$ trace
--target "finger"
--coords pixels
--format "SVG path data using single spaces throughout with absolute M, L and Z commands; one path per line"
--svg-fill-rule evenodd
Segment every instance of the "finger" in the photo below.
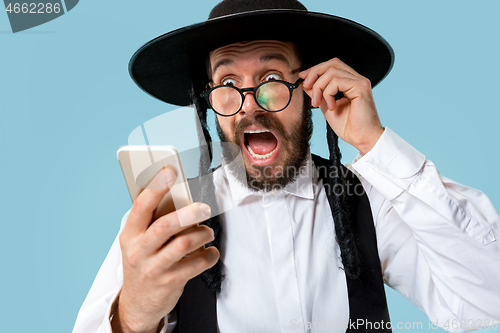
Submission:
M 314 85 L 312 91 L 312 98 L 311 103 L 313 107 L 318 107 L 322 102 L 322 97 L 323 91 L 321 87 L 316 85 Z
M 323 91 L 325 96 L 327 94 L 335 97 L 336 102 L 343 97 L 345 97 L 351 101 L 367 93 L 371 92 L 371 85 L 369 80 L 363 77 L 343 76 L 345 77 L 337 77 L 328 84 L 330 85 L 326 87 Z M 339 93 L 341 91 L 342 95 Z
M 210 227 L 203 225 L 194 226 L 187 232 L 178 235 L 174 238 L 157 253 L 154 260 L 160 261 L 159 265 L 164 265 L 165 267 L 170 266 L 174 263 L 179 261 L 188 254 L 214 240 L 214 232 Z
M 304 89 L 312 89 L 312 88 L 314 84 L 321 74 L 315 66 L 308 71 L 308 73 L 304 79 L 302 85 Z
M 328 61 L 316 65 L 318 71 L 325 71 L 329 68 L 335 68 L 341 70 L 342 70 L 353 75 L 357 77 L 360 77 L 361 75 L 355 71 L 352 67 L 349 66 L 338 58 L 336 57 L 334 58 L 333 58 Z
M 335 68 L 331 67 L 317 79 L 312 88 L 313 89 L 312 104 L 314 107 L 318 107 L 321 104 L 324 97 L 324 92 L 327 86 L 333 82 L 334 83 L 339 80 L 346 78 L 356 79 L 356 77 L 349 73 L 342 70 Z M 329 104 L 328 107 L 333 107 L 333 105 Z
M 323 90 L 322 98 L 326 102 L 328 110 L 335 110 L 337 105 L 336 101 L 340 99 L 345 97 L 340 88 L 338 86 L 344 82 L 344 88 L 341 89 L 346 89 L 345 83 L 353 78 L 343 77 L 336 77 L 329 80 L 330 81 L 325 80 L 326 86 Z M 338 71 L 341 73 L 345 73 L 349 76 L 351 75 L 343 71 Z
M 311 103 L 312 101 L 312 89 L 307 89 L 303 87 L 303 91 L 311 98 Z
M 182 281 L 187 281 L 197 276 L 206 270 L 210 268 L 216 264 L 219 259 L 220 255 L 218 249 L 212 246 L 207 248 L 200 252 L 188 257 L 184 258 L 178 262 L 174 264 L 171 268 L 176 271 L 178 278 L 184 280 Z
M 306 73 L 303 78 L 305 80 L 302 84 L 304 88 L 308 89 L 312 89 L 313 86 L 319 77 L 324 74 L 329 67 L 329 62 L 324 62 L 319 64 L 312 67 L 304 72 Z
M 299 77 L 303 79 L 305 79 L 307 76 L 310 70 L 311 69 L 307 69 L 307 70 L 302 71 L 299 73 Z
M 323 96 L 323 100 L 319 106 L 323 111 L 325 111 L 330 108 L 333 107 L 333 110 L 336 106 L 333 104 L 332 104 L 329 106 L 327 105 L 324 97 Z M 341 91 L 337 91 L 337 93 L 332 97 L 334 97 L 334 101 L 337 101 L 345 97 L 343 93 Z M 303 90 L 311 99 L 311 106 L 314 107 L 318 107 L 312 105 L 312 96 L 313 90 L 311 89 L 303 89 Z M 324 90 L 323 93 L 324 94 L 325 94 Z
M 171 186 L 174 184 L 176 176 L 174 171 L 168 168 L 163 168 L 153 179 L 148 186 L 151 188 L 144 189 L 136 199 L 135 199 L 126 224 L 122 233 L 134 235 L 144 232 L 148 227 L 152 219 L 154 211 L 165 195 L 165 194 L 169 192 Z
M 345 96 L 342 92 L 339 91 L 339 83 L 343 83 L 340 81 L 348 81 L 344 82 L 344 87 L 349 86 L 348 82 L 351 79 L 344 79 L 342 80 L 332 80 L 323 92 L 323 103 L 320 107 L 322 111 L 327 119 L 332 120 L 332 116 L 333 114 L 336 120 L 341 114 L 339 110 L 339 106 L 344 106 L 348 103 L 351 103 L 351 100 Z M 327 111 L 329 115 L 327 118 Z
M 305 71 L 301 72 L 301 74 L 306 72 L 308 74 L 303 77 L 299 75 L 300 77 L 305 79 L 303 83 L 303 87 L 309 89 L 313 86 L 317 79 L 323 75 L 328 69 L 333 68 L 341 70 L 351 75 L 356 77 L 360 77 L 360 75 L 350 67 L 337 58 L 330 59 L 332 60 L 324 62 L 312 67 Z
M 349 73 L 357 77 L 363 77 L 351 67 L 342 61 L 338 58 L 334 58 L 331 60 L 334 67 Z
M 358 97 L 365 92 L 369 92 L 371 95 L 371 81 L 357 72 L 351 67 L 346 64 L 339 59 L 335 58 L 331 60 L 334 69 L 338 71 L 338 77 L 345 79 L 346 80 L 338 84 L 339 92 L 335 95 L 335 99 L 338 100 L 344 97 L 346 97 L 351 100 L 354 98 Z M 346 82 L 346 86 L 342 85 Z
M 338 91 L 338 88 L 335 82 L 331 81 L 327 86 L 323 92 L 323 99 L 327 105 L 327 109 L 331 111 L 335 110 L 337 105 L 335 97 Z
M 163 216 L 157 219 L 148 229 L 143 236 L 141 242 L 145 252 L 150 253 L 156 252 L 159 249 L 172 237 L 192 227 L 194 223 L 199 223 L 209 218 L 211 213 L 209 206 L 203 203 L 193 203 L 176 211 Z M 190 222 L 188 223 L 181 224 L 181 222 Z
M 332 71 L 334 70 L 330 69 L 329 70 L 321 75 L 315 82 L 312 88 L 312 99 L 311 104 L 312 102 L 313 107 L 317 107 L 321 105 L 323 101 L 323 92 L 326 87 L 329 83 L 334 77 Z
M 335 81 L 338 90 L 342 92 L 346 98 L 352 101 L 357 98 L 371 96 L 371 85 L 370 81 L 366 78 L 362 77 L 356 78 L 350 78 L 344 77 L 339 79 Z

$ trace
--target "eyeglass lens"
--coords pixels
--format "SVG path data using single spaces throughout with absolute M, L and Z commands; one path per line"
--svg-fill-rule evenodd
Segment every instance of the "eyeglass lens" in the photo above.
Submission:
M 255 94 L 255 98 L 263 109 L 267 111 L 278 111 L 285 108 L 290 98 L 290 90 L 284 83 L 269 81 L 258 88 Z M 220 114 L 229 115 L 235 114 L 241 107 L 243 100 L 241 94 L 231 86 L 219 86 L 210 93 L 210 102 L 214 110 Z

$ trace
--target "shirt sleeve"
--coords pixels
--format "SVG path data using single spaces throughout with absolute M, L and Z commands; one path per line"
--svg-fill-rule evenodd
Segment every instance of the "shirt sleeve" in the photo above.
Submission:
M 123 270 L 121 252 L 119 241 L 120 234 L 128 218 L 129 213 L 128 211 L 121 220 L 120 230 L 113 243 L 103 263 L 79 312 L 72 333 L 112 333 L 111 322 L 114 313 L 121 288 L 123 284 Z M 174 329 L 177 322 L 175 309 L 163 320 L 164 323 L 160 333 L 171 333 Z
M 500 246 L 495 237 L 500 235 L 500 218 L 487 196 L 478 190 L 464 186 L 442 176 L 432 162 L 388 128 L 384 132 L 372 150 L 363 156 L 358 156 L 350 167 L 360 179 L 369 197 L 376 229 L 379 254 L 385 283 L 408 299 L 441 327 L 451 331 L 464 332 L 490 326 L 500 320 L 500 288 L 496 280 L 500 275 Z

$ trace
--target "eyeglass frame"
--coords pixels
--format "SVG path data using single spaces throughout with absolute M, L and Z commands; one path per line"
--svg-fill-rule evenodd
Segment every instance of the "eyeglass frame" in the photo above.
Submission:
M 206 91 L 201 93 L 200 96 L 205 98 L 209 106 L 213 111 L 219 115 L 224 117 L 228 117 L 233 116 L 240 112 L 243 106 L 245 99 L 244 92 L 252 92 L 252 95 L 256 104 L 264 110 L 268 112 L 278 112 L 282 111 L 288 107 L 292 99 L 293 91 L 299 87 L 303 80 L 301 77 L 295 83 L 291 83 L 286 81 L 281 80 L 277 80 L 267 81 L 261 83 L 255 87 L 241 89 L 234 86 L 228 85 L 219 85 L 211 88 Z M 285 84 L 289 90 L 289 99 L 287 103 L 283 108 L 279 110 L 273 111 L 268 110 L 261 105 L 258 101 L 256 95 L 257 90 L 263 85 L 272 82 L 279 82 Z M 212 91 L 216 89 L 222 87 L 229 87 L 234 89 L 240 93 L 241 97 L 241 104 L 239 109 L 235 113 L 228 115 L 222 114 L 215 110 L 212 106 L 210 102 L 210 95 Z

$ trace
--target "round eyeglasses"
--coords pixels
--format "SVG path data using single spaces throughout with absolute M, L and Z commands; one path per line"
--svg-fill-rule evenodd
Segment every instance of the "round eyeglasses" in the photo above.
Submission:
M 231 116 L 236 114 L 242 109 L 246 92 L 252 92 L 255 101 L 259 107 L 269 112 L 278 112 L 284 110 L 290 103 L 294 89 L 298 88 L 303 80 L 299 78 L 294 84 L 280 80 L 274 80 L 266 81 L 253 88 L 245 88 L 241 89 L 230 85 L 221 85 L 213 87 L 205 92 L 201 93 L 201 97 L 204 97 L 213 111 L 222 116 Z

